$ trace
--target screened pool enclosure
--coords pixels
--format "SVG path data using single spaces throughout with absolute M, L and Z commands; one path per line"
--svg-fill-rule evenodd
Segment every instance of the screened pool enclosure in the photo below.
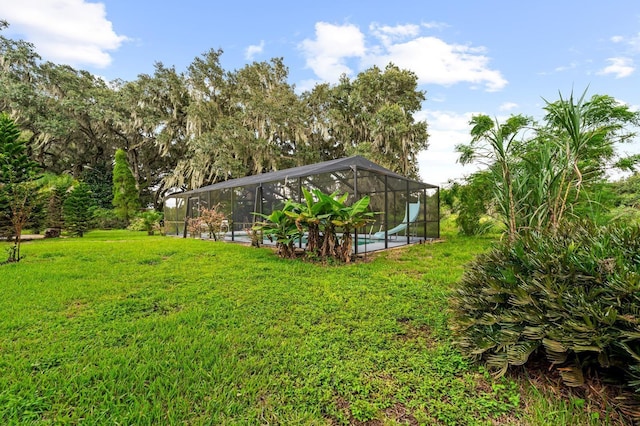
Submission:
M 167 235 L 188 236 L 187 219 L 198 217 L 202 208 L 211 208 L 218 205 L 218 210 L 224 213 L 226 219 L 221 238 L 227 241 L 250 242 L 248 231 L 256 221 L 263 220 L 253 213 L 270 214 L 273 210 L 281 209 L 286 200 L 303 201 L 303 188 L 309 190 L 317 189 L 327 194 L 336 192 L 340 194 L 348 193 L 347 205 L 367 195 L 371 198 L 370 209 L 377 213 L 375 222 L 355 231 L 353 238 L 355 254 L 426 241 L 439 238 L 439 190 L 437 186 L 409 179 L 388 170 L 360 156 L 355 156 L 225 181 L 197 189 L 168 196 L 164 203 L 165 227 Z M 209 234 L 204 229 L 201 234 L 190 236 L 207 239 Z M 297 245 L 304 248 L 304 238 Z M 270 244 L 266 239 L 263 244 Z

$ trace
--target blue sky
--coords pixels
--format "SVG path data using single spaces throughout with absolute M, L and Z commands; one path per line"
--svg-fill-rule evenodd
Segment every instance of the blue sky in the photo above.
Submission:
M 152 73 L 155 61 L 183 72 L 193 59 L 210 49 L 223 49 L 222 66 L 231 71 L 248 63 L 282 56 L 290 71 L 290 81 L 301 92 L 319 82 L 335 82 L 342 72 L 353 77 L 373 65 L 384 67 L 389 61 L 415 72 L 428 96 L 416 118 L 428 120 L 431 147 L 419 156 L 422 179 L 438 185 L 472 172 L 474 168 L 457 165 L 454 145 L 468 141 L 468 121 L 473 114 L 483 113 L 503 119 L 516 112 L 540 118 L 545 99 L 556 100 L 560 91 L 566 97 L 571 91 L 610 95 L 636 109 L 640 107 L 640 2 L 636 0 L 540 0 L 524 2 L 494 0 L 402 1 L 259 1 L 247 0 L 234 2 L 138 0 L 25 0 L 0 3 L 0 17 L 11 24 L 4 35 L 31 41 L 44 59 L 85 69 L 110 80 L 118 78 L 131 80 L 141 73 Z M 640 153 L 640 140 L 621 148 L 623 152 Z

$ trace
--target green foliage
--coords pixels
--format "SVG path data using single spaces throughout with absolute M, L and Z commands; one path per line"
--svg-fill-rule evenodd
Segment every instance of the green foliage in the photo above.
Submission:
M 634 158 L 628 157 L 624 162 L 616 153 L 616 144 L 631 140 L 635 134 L 626 128 L 640 123 L 640 112 L 634 112 L 607 96 L 595 95 L 587 100 L 585 91 L 579 98 L 574 98 L 573 93 L 566 99 L 560 95 L 560 100 L 546 103 L 545 123 L 541 126 L 521 116 L 513 116 L 502 124 L 486 116 L 476 116 L 472 118 L 471 143 L 457 147 L 462 164 L 474 162 L 487 166 L 490 178 L 489 186 L 495 192 L 491 199 L 506 227 L 509 239 L 514 240 L 520 230 L 532 228 L 554 232 L 566 221 L 588 218 L 593 221 L 606 221 L 606 214 L 611 205 L 610 200 L 602 190 L 607 170 L 617 167 L 633 168 Z M 531 130 L 531 137 L 526 137 L 525 130 Z
M 332 201 L 333 215 L 329 219 L 331 224 L 341 229 L 342 233 L 338 258 L 346 263 L 350 263 L 353 250 L 352 243 L 353 243 L 352 232 L 357 229 L 361 228 L 374 221 L 374 212 L 369 211 L 370 197 L 366 196 L 349 205 L 347 205 L 336 200 Z
M 472 140 L 468 145 L 460 145 L 455 148 L 460 152 L 460 163 L 467 164 L 476 161 L 489 167 L 490 176 L 489 187 L 494 194 L 493 198 L 496 203 L 498 210 L 504 219 L 509 239 L 514 240 L 518 229 L 518 214 L 516 189 L 517 185 L 514 169 L 517 155 L 520 145 L 518 139 L 531 123 L 531 119 L 520 115 L 511 116 L 506 122 L 502 124 L 485 115 L 479 115 L 473 117 L 470 123 Z
M 458 213 L 456 217 L 456 222 L 462 234 L 468 236 L 485 234 L 491 229 L 492 225 L 491 221 L 484 220 L 487 216 L 491 204 L 492 194 L 491 186 L 492 180 L 488 172 L 478 172 L 467 179 L 467 183 L 464 185 L 455 184 L 450 190 L 451 196 L 455 198 L 454 207 L 454 211 Z
M 148 235 L 154 235 L 155 230 L 159 229 L 160 224 L 163 214 L 154 210 L 144 211 L 137 216 L 141 219 L 143 230 L 147 231 Z
M 619 196 L 618 204 L 631 207 L 640 208 L 640 173 L 634 173 L 626 178 L 614 183 L 614 187 L 616 192 Z
M 28 220 L 25 226 L 27 228 L 34 234 L 40 234 L 47 226 L 48 219 L 47 216 L 47 204 L 48 200 L 40 184 L 39 180 L 35 180 L 31 188 L 34 192 L 31 197 L 31 209 Z
M 12 119 L 5 113 L 0 113 L 0 184 L 7 185 L 33 180 L 39 167 L 40 166 L 29 158 L 26 143 L 20 139 L 21 132 Z
M 619 220 L 621 216 L 626 217 L 628 221 L 638 221 L 640 218 L 640 173 L 637 172 L 629 176 L 616 182 L 612 183 L 611 188 L 615 195 L 614 205 L 615 203 L 614 218 Z
M 0 113 L 0 232 L 8 236 L 12 236 L 14 240 L 13 246 L 9 251 L 8 262 L 16 262 L 20 260 L 21 256 L 20 252 L 22 231 L 28 222 L 37 203 L 37 192 L 34 183 L 39 166 L 29 158 L 26 143 L 20 139 L 20 131 L 13 120 L 6 113 Z
M 111 209 L 113 206 L 113 201 L 114 197 L 113 192 L 113 169 L 105 164 L 98 164 L 92 167 L 87 167 L 80 176 L 80 179 L 88 185 L 90 190 L 94 205 L 103 209 Z
M 316 200 L 313 193 L 309 192 L 306 188 L 302 188 L 305 202 L 300 204 L 294 204 L 295 208 L 289 211 L 286 215 L 294 219 L 298 228 L 307 230 L 307 245 L 306 250 L 313 255 L 317 255 L 322 245 L 323 237 L 321 234 L 321 223 L 326 221 L 329 216 L 329 200 L 327 197 L 323 198 L 321 193 L 316 193 Z
M 91 224 L 91 228 L 96 229 L 123 229 L 127 227 L 127 224 L 116 214 L 115 210 L 111 209 L 102 208 L 94 206 L 90 209 L 92 219 Z M 143 228 L 139 229 L 143 231 Z
M 329 114 L 331 126 L 329 133 L 338 144 L 342 146 L 347 155 L 362 155 L 383 166 L 402 175 L 417 178 L 417 153 L 428 148 L 427 122 L 414 120 L 415 112 L 419 111 L 425 98 L 425 92 L 418 90 L 418 78 L 413 72 L 401 69 L 393 64 L 388 64 L 384 69 L 374 66 L 358 74 L 354 80 L 350 80 L 344 75 L 338 85 L 330 89 Z
M 266 237 L 277 243 L 280 256 L 290 258 L 295 256 L 294 243 L 304 236 L 306 244 L 305 249 L 308 258 L 334 259 L 347 263 L 351 261 L 353 249 L 352 244 L 352 232 L 356 229 L 360 228 L 373 221 L 375 213 L 369 211 L 370 198 L 366 196 L 349 205 L 345 204 L 349 194 L 340 196 L 336 193 L 326 194 L 317 189 L 310 191 L 303 189 L 305 203 L 298 203 L 288 200 L 282 210 L 274 210 L 270 215 L 256 214 L 267 220 L 257 224 L 253 227 L 254 231 L 263 232 Z M 341 236 L 337 235 L 336 229 L 341 229 Z
M 133 218 L 130 222 L 129 226 L 125 228 L 132 231 L 146 231 L 148 235 L 154 235 L 155 231 L 161 231 L 160 223 L 163 217 L 163 214 L 154 210 L 149 210 L 140 213 Z M 200 218 L 197 218 L 198 227 L 202 222 Z
M 64 227 L 63 206 L 65 200 L 68 193 L 75 184 L 73 177 L 68 174 L 57 175 L 50 173 L 45 173 L 39 180 L 39 184 L 41 188 L 40 192 L 42 197 L 46 200 L 45 209 L 46 215 L 45 226 L 49 228 L 61 229 Z
M 88 185 L 82 181 L 74 186 L 64 201 L 63 210 L 65 224 L 65 228 L 74 236 L 82 237 L 90 228 L 92 217 L 92 200 L 90 191 Z
M 454 330 L 458 346 L 467 354 L 485 361 L 487 365 L 503 374 L 509 366 L 522 365 L 535 353 L 544 354 L 549 361 L 556 366 L 568 385 L 577 386 L 583 384 L 583 370 L 597 365 L 614 378 L 619 371 L 623 373 L 622 381 L 628 384 L 637 379 L 640 365 L 640 324 L 637 315 L 640 302 L 640 228 L 615 225 L 600 228 L 586 224 L 560 228 L 556 234 L 532 231 L 523 233 L 514 243 L 502 242 L 489 252 L 478 257 L 468 268 L 453 297 Z
M 118 216 L 126 222 L 133 218 L 140 206 L 139 196 L 135 179 L 128 164 L 126 152 L 120 149 L 116 151 L 114 170 L 113 168 L 113 205 Z
M 279 256 L 285 258 L 295 258 L 295 250 L 294 243 L 303 236 L 302 230 L 297 226 L 295 221 L 286 213 L 291 212 L 295 209 L 295 205 L 292 201 L 287 201 L 282 209 L 273 211 L 268 215 L 256 213 L 256 215 L 263 217 L 266 221 L 257 223 L 253 226 L 253 230 L 261 233 L 271 241 L 275 241 Z
M 596 95 L 587 100 L 586 93 L 578 98 L 571 97 L 546 104 L 545 125 L 532 124 L 533 137 L 526 139 L 523 132 L 516 141 L 514 131 L 524 130 L 530 123 L 513 117 L 503 125 L 485 116 L 473 117 L 472 143 L 458 147 L 462 162 L 476 161 L 487 165 L 488 186 L 494 189 L 492 200 L 507 228 L 508 237 L 470 265 L 453 298 L 453 328 L 459 347 L 468 355 L 485 363 L 502 375 L 511 366 L 526 364 L 532 356 L 544 355 L 555 367 L 569 386 L 583 385 L 585 372 L 596 369 L 609 380 L 617 380 L 634 389 L 639 390 L 640 335 L 637 318 L 640 284 L 638 229 L 615 226 L 597 227 L 611 221 L 616 197 L 610 185 L 604 181 L 608 168 L 617 166 L 632 167 L 634 158 L 619 161 L 614 144 L 630 140 L 634 134 L 625 128 L 638 123 L 640 115 L 619 104 L 611 97 Z M 474 204 L 467 208 L 473 219 Z

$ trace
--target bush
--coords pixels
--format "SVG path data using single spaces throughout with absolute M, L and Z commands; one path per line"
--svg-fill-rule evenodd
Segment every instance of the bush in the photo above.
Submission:
M 163 214 L 156 211 L 153 210 L 149 211 L 145 211 L 139 214 L 137 218 L 141 219 L 142 223 L 143 230 L 147 231 L 148 235 L 154 235 L 155 230 L 160 230 L 160 222 L 163 218 Z
M 200 213 L 201 224 L 208 230 L 209 238 L 213 238 L 216 241 L 222 237 L 222 230 L 225 229 L 225 222 L 227 223 L 226 230 L 228 230 L 228 221 L 225 214 L 217 209 L 221 208 L 219 203 L 209 209 L 202 207 L 201 206 Z
M 472 236 L 473 235 L 482 235 L 488 233 L 492 227 L 492 220 L 481 220 L 487 218 L 487 214 L 492 196 L 491 190 L 492 184 L 489 179 L 487 172 L 479 172 L 469 177 L 467 185 L 456 185 L 454 190 L 458 198 L 456 205 L 457 213 L 456 222 L 462 235 Z
M 585 368 L 598 367 L 640 392 L 640 227 L 613 225 L 602 227 L 583 224 L 561 230 L 555 234 L 530 232 L 522 234 L 512 243 L 502 242 L 487 253 L 478 257 L 467 269 L 453 296 L 452 307 L 454 312 L 453 329 L 456 341 L 461 350 L 502 373 L 510 366 L 525 364 L 533 353 L 543 355 L 557 367 L 565 382 L 572 386 L 582 385 Z
M 309 259 L 333 259 L 348 263 L 352 260 L 353 251 L 352 242 L 352 230 L 363 227 L 374 220 L 373 218 L 376 213 L 369 211 L 370 197 L 364 196 L 350 205 L 345 204 L 348 197 L 346 193 L 340 196 L 335 192 L 329 195 L 317 190 L 310 191 L 303 189 L 305 203 L 298 203 L 288 199 L 281 210 L 273 210 L 270 215 L 256 214 L 267 220 L 253 225 L 253 231 L 261 233 L 272 241 L 276 241 L 279 256 L 286 258 L 296 258 L 295 242 L 302 238 L 306 238 L 306 245 L 305 250 Z M 337 233 L 338 228 L 341 232 L 341 237 Z
M 134 231 L 144 231 L 145 229 L 144 221 L 142 217 L 137 216 L 130 220 L 129 224 L 126 228 L 127 230 Z
M 116 214 L 115 210 L 98 207 L 91 208 L 92 220 L 92 227 L 95 229 L 122 229 L 126 228 L 126 222 L 122 219 Z

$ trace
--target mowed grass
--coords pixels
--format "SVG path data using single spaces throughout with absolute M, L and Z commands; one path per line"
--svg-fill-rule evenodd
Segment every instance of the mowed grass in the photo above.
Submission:
M 467 262 L 490 245 L 491 239 L 448 236 L 446 242 L 416 246 L 375 255 L 374 260 L 345 266 L 328 266 L 278 259 L 270 249 L 189 239 L 150 236 L 128 231 L 92 231 L 83 238 L 36 241 L 24 244 L 22 262 L 0 266 L 0 424 L 213 424 L 218 425 L 293 424 L 533 424 L 561 418 L 576 419 L 567 407 L 538 396 L 532 407 L 520 401 L 523 384 L 509 379 L 495 380 L 465 360 L 452 345 L 448 328 L 447 297 Z M 540 408 L 561 414 L 555 417 L 540 413 Z

